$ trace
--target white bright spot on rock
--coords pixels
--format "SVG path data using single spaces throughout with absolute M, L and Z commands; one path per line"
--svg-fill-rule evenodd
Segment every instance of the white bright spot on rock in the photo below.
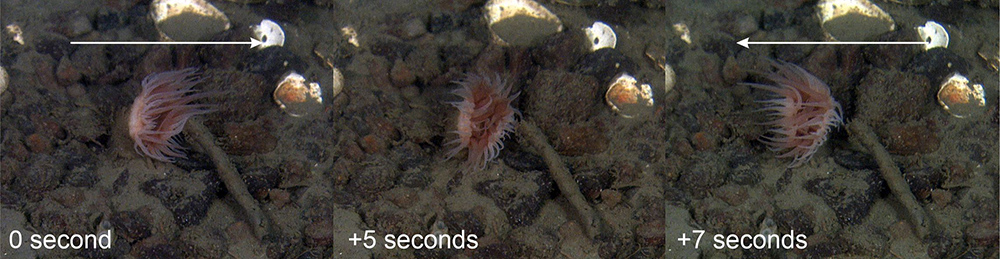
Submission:
M 931 50 L 929 49 L 940 47 L 947 48 L 949 43 L 949 36 L 947 32 L 943 26 L 933 21 L 927 21 L 924 26 L 915 27 L 922 40 L 927 43 L 925 46 L 925 50 Z
M 252 27 L 255 38 L 261 41 L 260 49 L 262 49 L 273 46 L 283 46 L 285 39 L 285 35 L 280 25 L 268 19 L 263 19 L 260 24 Z
M 612 28 L 603 22 L 598 21 L 594 22 L 592 26 L 584 29 L 586 35 L 591 45 L 591 50 L 594 51 L 604 48 L 615 48 L 616 44 L 616 35 Z

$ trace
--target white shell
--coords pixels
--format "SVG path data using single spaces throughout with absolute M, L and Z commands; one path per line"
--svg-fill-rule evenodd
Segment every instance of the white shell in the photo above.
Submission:
M 322 91 L 318 83 L 312 82 L 307 83 L 305 77 L 293 71 L 291 71 L 284 76 L 282 81 L 279 82 L 273 94 L 274 100 L 283 111 L 294 117 L 300 117 L 322 109 Z
M 929 49 L 940 47 L 947 48 L 949 43 L 949 36 L 947 32 L 944 27 L 937 23 L 933 21 L 927 21 L 924 26 L 919 26 L 915 28 L 923 41 L 928 42 L 925 46 L 925 50 L 931 50 Z
M 603 22 L 597 21 L 592 26 L 588 28 L 584 28 L 585 33 L 588 39 L 592 52 L 603 48 L 615 48 L 616 44 L 616 35 L 612 28 Z
M 490 0 L 483 6 L 483 12 L 487 20 L 488 27 L 496 43 L 505 46 L 532 46 L 539 43 L 543 39 L 551 35 L 562 31 L 562 23 L 557 16 L 540 4 L 532 0 Z
M 263 19 L 260 24 L 252 27 L 255 38 L 261 41 L 260 49 L 262 49 L 273 46 L 283 46 L 285 39 L 285 35 L 280 25 L 268 19 Z
M 5 69 L 6 68 L 0 67 L 0 94 L 4 93 L 7 88 L 8 84 L 8 75 Z
M 938 103 L 949 113 L 953 116 L 959 118 L 964 118 L 970 115 L 977 114 L 985 105 L 984 90 L 981 84 L 975 84 L 969 85 L 969 80 L 964 76 L 958 73 L 952 73 L 941 85 L 937 95 Z
M 654 106 L 654 102 L 652 88 L 649 84 L 638 84 L 636 79 L 627 73 L 620 73 L 611 84 L 605 94 L 605 100 L 608 106 L 614 111 L 625 118 L 632 118 L 639 115 L 649 114 Z
M 206 40 L 217 33 L 230 29 L 230 24 L 229 19 L 222 12 L 212 5 L 204 0 L 154 0 L 150 5 L 151 16 L 157 29 L 163 37 L 175 41 L 197 41 Z

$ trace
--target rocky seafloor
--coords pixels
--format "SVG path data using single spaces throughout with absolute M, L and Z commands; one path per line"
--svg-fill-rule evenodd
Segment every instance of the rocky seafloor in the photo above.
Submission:
M 897 30 L 878 37 L 885 42 L 917 39 L 912 28 L 932 19 L 946 25 L 953 39 L 947 51 L 927 52 L 916 46 L 752 46 L 749 50 L 733 43 L 746 37 L 761 41 L 826 40 L 814 14 L 816 1 L 538 1 L 561 19 L 565 29 L 530 47 L 503 47 L 494 43 L 482 13 L 485 1 L 209 1 L 230 19 L 232 27 L 211 37 L 211 41 L 243 41 L 262 18 L 276 21 L 285 29 L 286 46 L 252 50 L 243 45 L 170 46 L 154 45 L 70 45 L 69 41 L 153 41 L 161 39 L 148 13 L 150 1 L 11 1 L 3 1 L 0 65 L 10 74 L 9 85 L 0 96 L 0 251 L 5 257 L 248 258 L 688 258 L 697 257 L 764 258 L 871 257 L 996 258 L 998 246 L 998 171 L 1000 128 L 996 45 L 1000 42 L 996 1 L 930 1 L 913 5 L 888 1 L 873 1 L 895 19 Z M 767 94 L 738 83 L 764 81 L 754 74 L 766 57 L 798 64 L 828 84 L 848 120 L 868 122 L 889 153 L 930 222 L 927 235 L 918 233 L 883 178 L 874 156 L 841 126 L 808 164 L 793 169 L 758 139 L 767 132 L 758 102 Z M 135 152 L 121 121 L 147 74 L 198 66 L 206 79 L 197 89 L 225 93 L 202 101 L 215 105 L 216 111 L 199 117 L 232 162 L 268 224 L 263 234 L 234 197 L 207 153 L 182 136 L 190 156 L 172 164 L 150 161 Z M 552 176 L 543 154 L 518 131 L 509 136 L 497 160 L 482 170 L 460 173 L 461 159 L 445 159 L 455 114 L 452 82 L 483 67 L 497 71 L 522 71 L 513 82 L 522 121 L 537 125 L 565 165 L 599 222 L 593 234 Z M 710 234 L 801 233 L 808 236 L 806 249 L 728 250 L 683 246 L 675 239 L 698 228 Z M 939 82 L 951 69 L 959 70 L 986 89 L 986 107 L 971 117 L 955 118 L 942 109 L 935 98 Z M 92 233 L 114 229 L 113 249 L 61 250 L 8 249 L 6 242 L 11 229 L 29 234 Z M 288 115 L 272 99 L 276 83 L 291 69 L 323 85 L 323 105 L 302 118 Z M 623 69 L 653 88 L 655 105 L 640 116 L 625 119 L 607 106 L 604 95 L 612 78 Z M 390 250 L 382 247 L 384 234 L 461 233 L 478 234 L 478 249 Z M 590 53 L 581 30 L 596 21 L 611 24 L 617 35 L 616 49 Z M 379 245 L 372 249 L 350 243 L 348 239 L 374 229 Z M 664 81 L 664 66 L 675 72 Z

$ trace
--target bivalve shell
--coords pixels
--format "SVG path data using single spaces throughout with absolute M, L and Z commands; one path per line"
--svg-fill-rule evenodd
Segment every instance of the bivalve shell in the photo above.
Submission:
M 940 47 L 947 48 L 949 43 L 949 36 L 947 32 L 943 26 L 933 21 L 927 21 L 924 26 L 920 26 L 916 27 L 917 32 L 923 41 L 928 42 L 925 45 L 925 50 L 931 50 L 929 49 Z
M 273 94 L 274 100 L 283 111 L 294 117 L 300 117 L 322 109 L 323 100 L 321 96 L 322 92 L 319 84 L 314 82 L 307 82 L 305 77 L 293 71 L 286 74 L 278 84 Z
M 636 116 L 648 113 L 654 105 L 653 93 L 650 84 L 639 84 L 635 78 L 626 73 L 620 73 L 609 87 L 605 95 L 606 103 L 610 106 L 613 111 L 626 118 L 632 118 Z
M 594 22 L 592 26 L 584 29 L 585 33 L 588 38 L 588 42 L 590 45 L 591 51 L 595 51 L 604 48 L 616 48 L 616 35 L 613 29 L 609 26 L 602 22 L 598 21 Z
M 530 0 L 490 0 L 484 7 L 484 13 L 490 30 L 495 41 L 502 45 L 522 46 L 527 47 L 539 43 L 546 37 L 562 30 L 562 24 L 558 17 L 537 2 Z
M 219 10 L 204 0 L 155 0 L 150 4 L 151 14 L 157 29 L 161 35 L 168 39 L 176 41 L 193 41 L 204 40 L 218 33 L 226 30 L 230 28 L 230 23 L 228 18 Z
M 827 35 L 839 41 L 863 41 L 877 35 L 894 30 L 894 23 L 891 17 L 877 6 L 867 0 L 822 0 L 817 4 L 821 21 L 821 25 Z
M 958 73 L 953 73 L 948 79 L 944 81 L 940 87 L 937 97 L 939 103 L 945 110 L 955 117 L 962 118 L 975 114 L 982 109 L 985 105 L 984 91 L 982 85 L 978 84 L 969 85 L 969 80 L 964 76 Z
M 285 39 L 285 35 L 280 25 L 268 19 L 263 19 L 260 24 L 252 27 L 255 38 L 261 41 L 261 46 L 260 44 L 259 49 L 261 49 L 273 46 L 283 46 Z

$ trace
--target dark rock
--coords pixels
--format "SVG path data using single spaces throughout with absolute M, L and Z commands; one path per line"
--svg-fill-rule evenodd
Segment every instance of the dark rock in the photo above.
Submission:
M 776 229 L 776 233 L 789 233 L 789 231 L 793 231 L 797 234 L 801 233 L 807 236 L 810 236 L 814 233 L 812 219 L 805 213 L 800 210 L 791 209 L 787 210 L 780 210 L 776 211 L 773 217 L 778 229 Z
M 270 189 L 277 187 L 281 179 L 280 173 L 278 169 L 267 167 L 262 167 L 245 170 L 242 174 L 242 177 L 247 186 L 247 188 L 251 195 L 259 201 L 263 201 Z
M 220 181 L 216 175 L 208 171 L 195 171 L 170 179 L 158 179 L 149 181 L 145 183 L 140 187 L 143 192 L 160 200 L 165 207 L 172 212 L 176 223 L 182 227 L 186 227 L 196 225 L 204 218 L 212 201 L 220 191 Z
M 576 173 L 572 176 L 580 188 L 581 193 L 592 202 L 596 202 L 596 199 L 600 197 L 601 191 L 610 187 L 615 180 L 615 178 L 609 170 L 598 169 L 596 170 L 589 170 Z
M 471 233 L 479 235 L 485 231 L 483 223 L 477 218 L 473 212 L 463 211 L 449 211 L 444 216 L 444 221 L 449 230 L 456 230 L 460 231 L 464 229 L 467 233 Z
M 371 200 L 375 199 L 378 193 L 391 189 L 400 175 L 398 168 L 393 162 L 386 160 L 382 160 L 377 162 L 373 162 L 367 165 L 353 176 L 348 184 L 348 189 L 352 192 L 358 194 L 362 199 Z
M 872 156 L 868 154 L 844 149 L 835 149 L 833 156 L 835 163 L 842 166 L 847 169 L 852 170 L 878 170 L 878 165 Z
M 910 61 L 914 55 L 921 51 L 921 46 L 913 45 L 901 45 L 875 44 L 862 47 L 863 56 L 866 61 L 876 67 L 886 69 L 899 69 Z M 886 42 L 907 41 L 916 41 L 919 37 L 915 30 L 895 30 L 879 36 L 876 41 Z
M 965 59 L 946 48 L 934 48 L 916 55 L 903 70 L 927 77 L 930 81 L 936 85 L 945 80 L 948 75 L 954 72 L 958 72 L 968 76 L 970 65 Z M 904 89 L 903 86 L 893 86 L 897 89 Z
M 39 154 L 32 159 L 31 164 L 27 169 L 19 172 L 6 172 L 15 174 L 12 189 L 31 201 L 37 201 L 42 198 L 44 193 L 54 189 L 59 186 L 61 180 L 65 174 L 65 170 L 62 170 L 63 166 L 62 161 L 55 159 L 51 156 L 43 154 Z
M 810 180 L 805 185 L 806 190 L 822 198 L 828 206 L 834 210 L 838 219 L 841 224 L 850 225 L 854 225 L 863 221 L 867 216 L 874 200 L 884 193 L 887 187 L 877 172 L 869 170 L 852 171 L 852 176 L 836 176 L 828 178 L 821 178 Z
M 520 146 L 517 141 L 505 141 L 505 149 L 500 153 L 499 157 L 506 165 L 523 172 L 532 171 L 536 170 L 541 171 L 547 170 L 547 166 L 544 162 L 541 157 L 535 154 L 524 151 Z
M 749 152 L 735 152 L 732 156 L 728 163 L 730 170 L 727 179 L 727 181 L 740 185 L 755 185 L 760 182 L 763 178 L 760 168 L 759 162 L 756 156 L 752 156 Z
M 110 222 L 114 226 L 115 234 L 119 235 L 132 242 L 143 239 L 150 236 L 151 232 L 149 228 L 149 222 L 139 213 L 132 211 L 122 211 L 112 214 Z
M 618 50 L 611 48 L 603 48 L 586 55 L 578 61 L 574 71 L 585 75 L 589 75 L 597 78 L 599 82 L 609 83 L 618 74 L 624 72 L 635 73 L 638 67 L 636 63 L 632 61 L 626 56 Z
M 701 199 L 705 198 L 711 189 L 720 186 L 724 184 L 728 173 L 724 165 L 718 162 L 722 159 L 718 154 L 701 152 L 695 163 L 686 171 L 680 175 L 677 183 L 678 187 L 690 195 L 691 198 L 697 199 Z
M 267 82 L 278 82 L 281 76 L 290 71 L 297 71 L 301 73 L 305 71 L 306 65 L 302 60 L 293 53 L 285 48 L 281 47 L 273 47 L 254 52 L 246 57 L 243 63 L 247 71 L 262 75 L 267 79 Z
M 929 202 L 931 197 L 931 191 L 937 188 L 940 188 L 944 176 L 940 174 L 940 170 L 936 170 L 928 167 L 929 168 L 924 168 L 909 170 L 903 173 L 903 176 L 909 186 L 912 193 L 914 194 L 918 201 L 925 202 Z
M 537 48 L 531 50 L 530 54 L 533 61 L 538 64 L 544 69 L 561 70 L 567 70 L 588 51 L 586 43 L 587 39 L 582 30 L 565 30 L 561 32 L 546 38 L 542 44 Z
M 544 201 L 552 197 L 555 193 L 555 183 L 550 179 L 546 173 L 539 171 L 530 171 L 504 174 L 504 179 L 487 181 L 477 184 L 475 189 L 478 193 L 490 198 L 494 201 L 497 206 L 507 214 L 508 222 L 515 227 L 530 225 L 538 213 L 542 206 Z

